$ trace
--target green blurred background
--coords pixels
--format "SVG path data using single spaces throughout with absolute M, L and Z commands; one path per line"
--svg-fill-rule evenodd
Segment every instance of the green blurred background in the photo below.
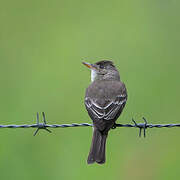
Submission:
M 88 116 L 83 103 L 85 90 L 90 82 L 90 71 L 81 64 L 82 61 L 93 62 L 103 59 L 113 60 L 120 71 L 122 80 L 127 86 L 129 98 L 125 110 L 117 122 L 124 123 L 130 123 L 133 116 L 140 123 L 142 116 L 146 117 L 149 123 L 180 123 L 180 82 L 179 78 L 180 56 L 180 2 L 176 0 L 162 0 L 142 1 L 138 0 L 120 1 L 113 0 L 107 1 L 54 0 L 50 1 L 44 0 L 31 1 L 15 0 L 1 0 L 0 11 L 0 100 L 0 124 L 30 124 L 35 123 L 36 112 L 45 111 L 48 123 L 75 123 L 91 122 Z M 35 129 L 0 129 L 0 175 L 3 180 L 19 179 L 34 180 L 57 180 L 61 179 L 86 180 L 97 179 L 101 180 L 158 179 L 179 179 L 180 155 L 180 128 L 166 129 L 148 129 L 146 139 L 138 137 L 138 129 L 120 128 L 110 132 L 107 144 L 107 163 L 103 165 L 86 165 L 86 159 L 89 151 L 92 133 L 92 129 L 88 127 L 78 128 L 52 129 L 52 135 L 42 130 L 36 138 L 32 136 Z

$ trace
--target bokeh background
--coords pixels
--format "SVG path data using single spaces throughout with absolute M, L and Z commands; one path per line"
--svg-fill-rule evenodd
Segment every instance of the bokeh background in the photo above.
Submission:
M 103 59 L 113 60 L 120 71 L 122 81 L 127 85 L 129 98 L 125 110 L 117 122 L 121 123 L 130 123 L 133 116 L 138 122 L 142 122 L 142 116 L 146 117 L 149 123 L 180 123 L 180 20 L 180 2 L 176 0 L 156 0 L 146 1 L 140 0 L 118 1 L 114 0 L 106 1 L 54 0 L 50 1 L 44 0 L 29 1 L 17 0 L 1 0 L 0 13 L 0 118 L 0 124 L 30 124 L 35 123 L 36 112 L 46 111 L 48 124 L 76 123 L 91 122 L 88 116 L 83 103 L 85 90 L 90 82 L 90 71 L 81 64 L 82 61 L 93 62 Z M 29 180 L 57 180 L 61 179 L 86 180 L 96 179 L 103 180 L 156 179 L 160 180 L 173 179 L 179 179 L 180 157 L 180 128 L 148 129 L 146 138 L 138 138 L 138 129 L 122 128 L 111 131 L 107 142 L 107 163 L 103 165 L 87 165 L 86 160 L 90 146 L 92 131 L 91 127 L 77 128 L 51 129 L 54 133 L 50 134 L 42 130 L 36 137 L 32 136 L 35 129 L 0 129 L 0 169 L 1 179 L 8 180 L 24 179 Z

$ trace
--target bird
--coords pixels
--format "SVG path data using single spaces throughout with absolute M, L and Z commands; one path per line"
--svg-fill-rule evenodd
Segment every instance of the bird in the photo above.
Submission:
M 93 123 L 93 135 L 89 154 L 87 160 L 88 164 L 96 163 L 100 164 L 104 164 L 106 160 L 105 158 L 106 142 L 109 130 L 116 127 L 116 121 L 122 112 L 125 106 L 127 99 L 127 92 L 125 84 L 120 80 L 120 75 L 113 62 L 108 60 L 102 60 L 93 64 L 85 62 L 81 62 L 91 70 L 91 83 L 86 90 L 85 95 L 84 103 L 87 111 Z

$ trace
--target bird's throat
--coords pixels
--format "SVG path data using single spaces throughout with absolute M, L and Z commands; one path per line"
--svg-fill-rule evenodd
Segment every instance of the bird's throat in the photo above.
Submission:
M 91 72 L 91 82 L 92 82 L 96 79 L 97 75 L 97 72 L 96 71 L 92 69 Z

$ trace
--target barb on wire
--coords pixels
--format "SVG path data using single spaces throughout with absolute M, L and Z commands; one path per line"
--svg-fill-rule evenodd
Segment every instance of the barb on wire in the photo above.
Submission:
M 141 132 L 143 128 L 143 134 L 145 138 L 146 136 L 147 122 L 147 121 L 143 116 L 144 123 L 141 123 L 137 124 L 135 120 L 132 118 L 133 124 L 134 122 L 135 127 L 139 128 L 139 137 L 141 137 Z
M 52 132 L 48 129 L 46 128 L 56 128 L 77 127 L 94 126 L 91 124 L 87 123 L 83 123 L 61 124 L 47 124 L 44 111 L 43 113 L 42 111 L 43 122 L 41 124 L 39 121 L 39 113 L 37 113 L 36 122 L 36 124 L 32 124 L 30 125 L 26 124 L 20 125 L 0 125 L 0 128 L 37 128 L 34 134 L 34 137 L 39 131 L 39 130 L 43 129 L 50 133 Z M 143 119 L 144 123 L 137 123 L 133 118 L 132 120 L 133 124 L 116 124 L 111 128 L 114 129 L 117 127 L 124 127 L 139 128 L 139 137 L 141 137 L 142 129 L 143 131 L 143 136 L 146 137 L 146 130 L 149 128 L 163 128 L 180 127 L 180 124 L 148 124 L 147 120 L 143 117 Z
M 39 114 L 37 111 L 37 124 L 38 126 L 34 134 L 34 136 L 37 134 L 40 129 L 43 129 L 49 132 L 50 134 L 51 132 L 48 128 L 47 130 L 46 123 L 45 114 L 46 113 L 42 112 L 43 119 L 43 123 L 39 123 Z

